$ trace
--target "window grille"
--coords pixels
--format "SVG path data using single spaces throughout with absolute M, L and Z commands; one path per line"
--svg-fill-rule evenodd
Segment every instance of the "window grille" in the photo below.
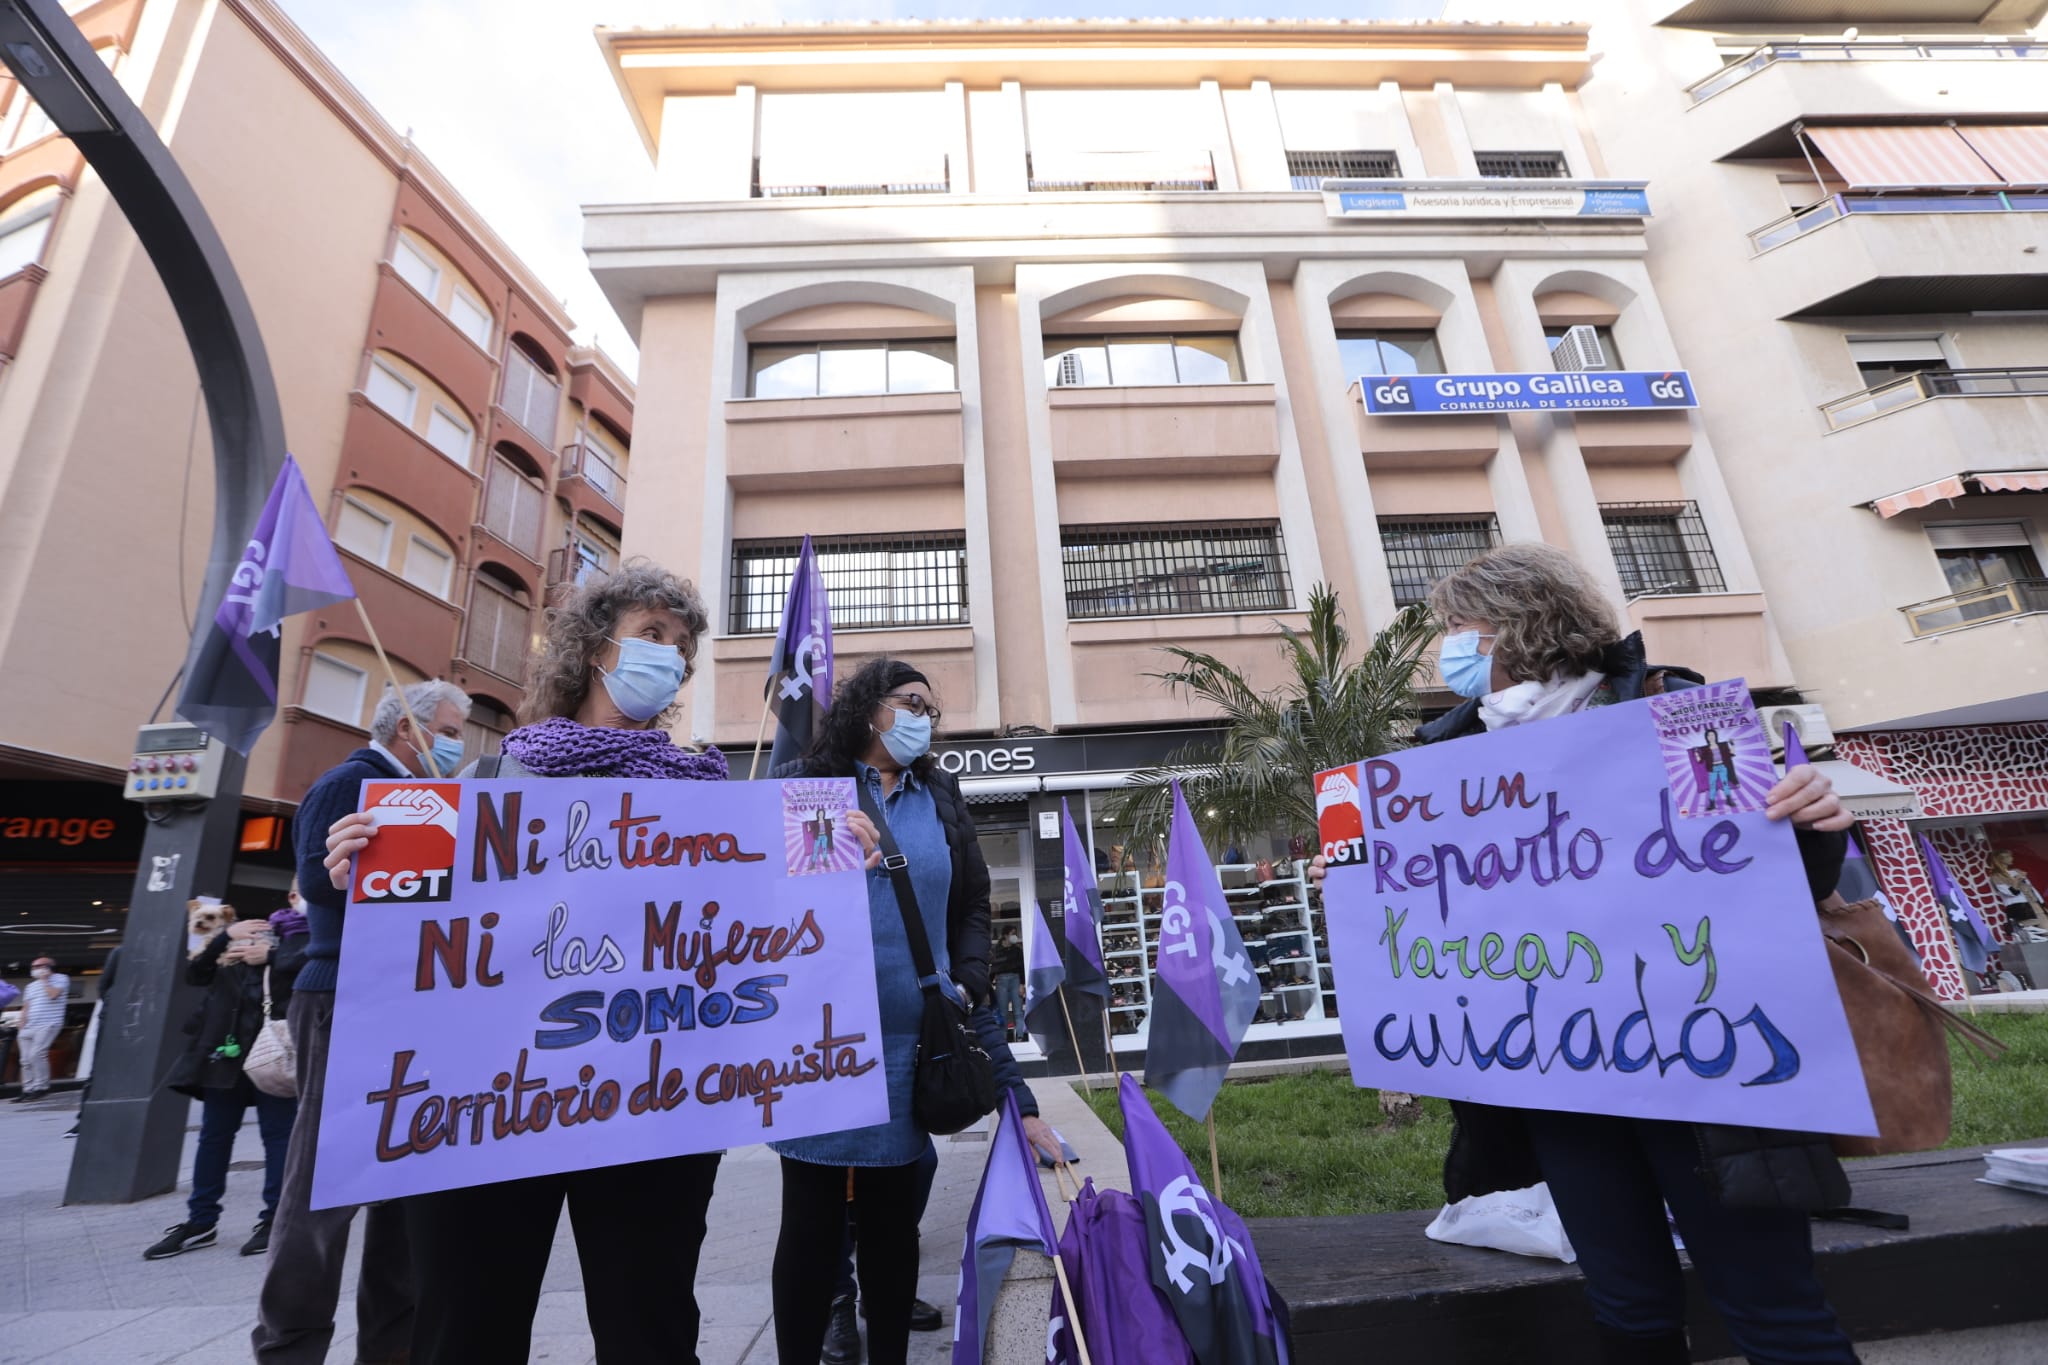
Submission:
M 1292 596 L 1280 526 L 1274 521 L 1126 524 L 1063 527 L 1061 534 L 1068 615 L 1070 619 L 1133 617 L 1288 609 Z
M 1476 516 L 1379 519 L 1379 529 L 1393 585 L 1395 605 L 1400 608 L 1425 601 L 1433 585 L 1502 542 L 1495 515 Z
M 1602 503 L 1600 509 L 1625 593 L 1629 596 L 1722 592 L 1727 590 L 1711 543 L 1695 501 Z
M 1338 151 L 1288 151 L 1286 155 L 1293 189 L 1310 191 L 1319 190 L 1324 178 L 1397 178 L 1400 174 L 1398 156 L 1394 151 L 1342 150 Z
M 925 535 L 823 538 L 812 541 L 826 587 L 834 630 L 962 623 L 969 621 L 964 533 L 948 532 Z M 799 539 L 737 541 L 733 548 L 733 584 L 728 628 L 735 634 L 773 634 L 777 629 L 801 545 Z
M 1512 152 L 1476 152 L 1475 156 L 1479 175 L 1484 178 L 1561 179 L 1570 178 L 1563 153 L 1551 151 L 1516 151 Z

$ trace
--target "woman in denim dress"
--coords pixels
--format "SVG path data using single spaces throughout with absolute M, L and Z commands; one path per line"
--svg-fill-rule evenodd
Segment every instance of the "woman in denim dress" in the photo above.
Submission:
M 777 1355 L 785 1363 L 818 1361 L 828 1324 L 850 1206 L 859 1223 L 857 1273 L 868 1322 L 870 1359 L 877 1365 L 897 1365 L 906 1358 L 918 1263 L 915 1191 L 919 1161 L 930 1139 L 912 1118 L 911 1090 L 925 1000 L 893 881 L 878 865 L 866 872 L 890 1119 L 878 1125 L 770 1144 L 783 1161 L 782 1224 L 772 1273 Z M 980 1002 L 988 989 L 988 875 L 958 786 L 929 759 L 931 732 L 940 715 L 925 675 L 903 661 L 878 658 L 844 681 L 803 771 L 812 776 L 854 776 L 873 795 L 905 860 L 941 986 L 966 1002 Z

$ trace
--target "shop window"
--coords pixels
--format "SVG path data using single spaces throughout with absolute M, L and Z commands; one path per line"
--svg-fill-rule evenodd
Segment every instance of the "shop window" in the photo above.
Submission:
M 1068 618 L 1082 619 L 1285 610 L 1293 600 L 1279 523 L 1263 522 L 1137 524 L 1066 526 L 1060 531 Z
M 891 537 L 831 537 L 812 541 L 836 629 L 966 623 L 968 616 L 965 540 L 960 532 Z M 773 633 L 777 628 L 800 546 L 799 540 L 735 541 L 729 628 L 734 634 Z
M 1615 370 L 1624 368 L 1611 326 L 1598 325 L 1593 327 L 1606 369 Z M 1545 324 L 1544 333 L 1548 350 L 1553 353 L 1553 362 L 1558 347 L 1571 328 L 1571 324 Z
M 1048 388 L 1098 386 L 1161 386 L 1242 382 L 1244 376 L 1238 340 L 1234 334 L 1206 335 L 1116 336 L 1080 338 L 1045 338 L 1045 378 Z
M 1430 590 L 1440 581 L 1501 543 L 1497 519 L 1491 514 L 1379 519 L 1379 530 L 1392 581 L 1396 607 L 1404 607 L 1426 601 Z
M 1694 501 L 1605 503 L 1599 506 L 1625 594 L 1632 598 L 1652 595 L 1726 592 L 1716 555 Z
M 1361 375 L 1385 375 L 1396 376 L 1445 373 L 1436 333 L 1429 330 L 1382 330 L 1378 331 L 1341 331 L 1337 336 L 1341 367 L 1347 383 Z
M 332 656 L 317 651 L 310 655 L 302 703 L 305 709 L 352 726 L 361 726 L 365 704 L 367 672 Z
M 1475 152 L 1478 175 L 1484 178 L 1540 179 L 1569 179 L 1569 171 L 1564 154 L 1554 151 L 1512 151 L 1508 152 Z
M 2012 521 L 1929 527 L 1927 533 L 1950 590 L 1957 594 L 1985 591 L 2015 582 L 2042 579 L 2041 566 L 2026 522 Z
M 46 188 L 25 196 L 0 213 L 0 280 L 9 277 L 28 267 L 39 263 L 52 226 L 60 194 L 55 188 Z
M 1292 189 L 1309 191 L 1320 190 L 1322 179 L 1397 178 L 1401 174 L 1397 153 L 1391 150 L 1299 151 L 1290 150 L 1286 153 Z
M 796 398 L 894 393 L 950 392 L 957 387 L 957 344 L 951 339 L 909 339 L 882 341 L 758 345 L 750 348 L 748 398 Z
M 383 566 L 389 557 L 392 539 L 393 521 L 354 497 L 345 498 L 335 527 L 335 542 L 342 548 L 373 564 Z

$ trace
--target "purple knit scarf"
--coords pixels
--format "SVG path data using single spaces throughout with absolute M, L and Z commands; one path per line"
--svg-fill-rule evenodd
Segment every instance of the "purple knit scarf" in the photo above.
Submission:
M 532 773 L 547 777 L 573 776 L 660 779 L 725 780 L 728 776 L 728 764 L 722 753 L 711 747 L 700 753 L 680 748 L 665 729 L 637 730 L 587 727 L 563 717 L 553 717 L 506 734 L 501 751 Z

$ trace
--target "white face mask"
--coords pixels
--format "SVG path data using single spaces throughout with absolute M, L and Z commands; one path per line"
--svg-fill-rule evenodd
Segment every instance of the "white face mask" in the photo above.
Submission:
M 32 975 L 39 979 L 48 977 L 51 973 L 51 968 L 40 965 L 32 967 Z

